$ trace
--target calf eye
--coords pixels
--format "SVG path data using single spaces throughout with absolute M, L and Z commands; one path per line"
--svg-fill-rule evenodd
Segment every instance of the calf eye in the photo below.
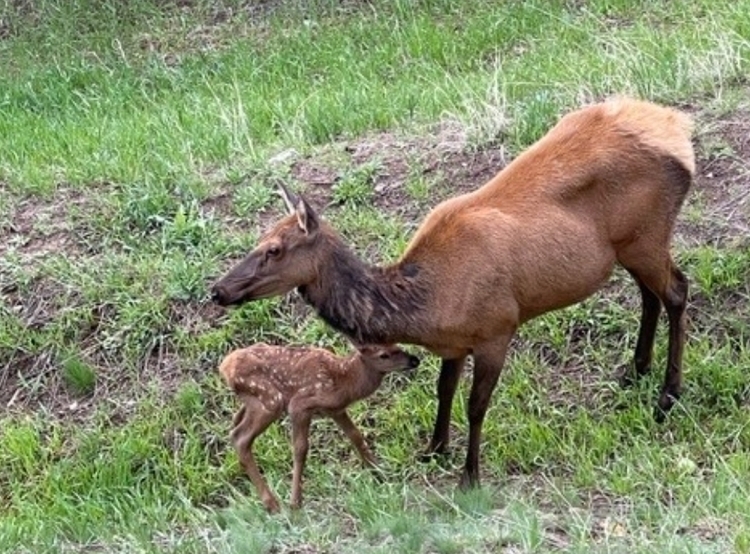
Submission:
M 388 353 L 386 352 L 382 352 L 379 356 L 380 359 L 386 359 L 390 357 Z
M 271 257 L 276 257 L 281 253 L 281 249 L 277 246 L 271 246 L 267 251 L 267 255 Z

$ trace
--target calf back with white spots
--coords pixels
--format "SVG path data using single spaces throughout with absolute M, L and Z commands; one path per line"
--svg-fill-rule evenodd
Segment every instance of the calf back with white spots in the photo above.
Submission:
M 337 356 L 324 348 L 291 346 L 280 346 L 258 343 L 253 346 L 233 351 L 223 360 L 219 370 L 225 381 L 236 393 L 254 396 L 269 409 L 287 408 L 290 400 L 297 394 L 325 394 L 327 405 L 320 407 L 329 409 L 344 407 L 373 393 L 379 386 L 385 373 L 418 366 L 418 359 L 395 346 L 366 345 L 348 356 Z M 332 406 L 330 395 L 336 396 L 338 406 Z

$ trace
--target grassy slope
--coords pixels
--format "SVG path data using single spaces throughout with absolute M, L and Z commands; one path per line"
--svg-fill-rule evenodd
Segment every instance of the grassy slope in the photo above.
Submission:
M 488 417 L 483 458 L 487 488 L 470 496 L 453 493 L 454 477 L 462 459 L 465 430 L 463 395 L 457 400 L 455 453 L 446 466 L 413 464 L 434 418 L 435 359 L 413 379 L 395 379 L 356 413 L 390 475 L 385 485 L 372 482 L 330 424 L 317 424 L 307 481 L 308 511 L 269 519 L 263 515 L 225 440 L 233 401 L 216 380 L 215 364 L 230 347 L 260 339 L 311 342 L 342 348 L 342 341 L 294 301 L 266 301 L 223 314 L 205 303 L 205 287 L 227 259 L 244 251 L 278 210 L 268 188 L 275 178 L 296 176 L 285 163 L 268 163 L 273 154 L 293 148 L 344 177 L 328 194 L 340 205 L 326 212 L 370 258 L 397 257 L 417 216 L 470 177 L 437 157 L 438 176 L 419 171 L 424 158 L 408 158 L 400 202 L 416 206 L 402 211 L 370 208 L 375 178 L 394 167 L 380 152 L 361 163 L 341 145 L 363 146 L 368 132 L 397 128 L 418 151 L 442 141 L 424 126 L 446 119 L 465 136 L 464 150 L 519 150 L 543 133 L 561 112 L 588 99 L 619 91 L 701 108 L 699 136 L 704 167 L 730 167 L 738 184 L 747 182 L 732 162 L 736 147 L 716 121 L 749 106 L 744 80 L 750 51 L 747 2 L 610 2 L 549 6 L 550 2 L 445 2 L 385 2 L 376 9 L 321 2 L 307 8 L 237 5 L 161 9 L 148 3 L 43 2 L 38 10 L 10 9 L 3 19 L 9 36 L 0 43 L 0 182 L 0 277 L 4 300 L 0 312 L 0 397 L 8 410 L 0 425 L 0 551 L 57 551 L 86 544 L 117 551 L 379 550 L 458 552 L 468 549 L 538 550 L 745 551 L 750 548 L 748 434 L 746 370 L 750 363 L 745 321 L 750 258 L 728 214 L 713 215 L 711 194 L 697 191 L 678 242 L 680 260 L 694 281 L 694 323 L 686 358 L 687 399 L 667 426 L 656 426 L 650 416 L 658 374 L 633 391 L 622 392 L 610 382 L 614 370 L 629 362 L 639 312 L 634 287 L 619 273 L 609 291 L 581 305 L 541 319 L 524 328 Z M 283 426 L 260 438 L 258 455 L 274 487 L 287 498 L 290 456 Z M 663 340 L 657 349 L 657 368 L 664 362 Z

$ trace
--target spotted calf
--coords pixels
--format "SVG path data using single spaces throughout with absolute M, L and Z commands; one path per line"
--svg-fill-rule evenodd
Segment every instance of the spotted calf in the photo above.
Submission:
M 371 395 L 380 386 L 384 373 L 418 367 L 419 360 L 395 346 L 363 346 L 347 357 L 339 357 L 325 349 L 309 347 L 283 347 L 259 343 L 250 347 L 233 351 L 221 363 L 219 370 L 225 381 L 235 392 L 243 404 L 235 416 L 231 437 L 243 467 L 256 488 L 267 510 L 271 512 L 279 511 L 279 504 L 260 472 L 252 452 L 253 441 L 272 423 L 288 413 L 291 418 L 294 459 L 291 506 L 295 508 L 301 505 L 301 480 L 308 449 L 309 426 L 313 416 L 322 415 L 331 417 L 350 439 L 363 461 L 373 468 L 376 463 L 361 434 L 345 411 L 348 406 Z

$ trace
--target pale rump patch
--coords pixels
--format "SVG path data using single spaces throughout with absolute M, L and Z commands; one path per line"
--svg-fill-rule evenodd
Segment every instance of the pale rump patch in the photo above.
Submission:
M 616 125 L 622 126 L 624 130 L 636 134 L 643 143 L 665 154 L 672 156 L 682 163 L 692 175 L 695 171 L 695 155 L 690 140 L 694 126 L 694 122 L 688 114 L 669 108 L 642 101 L 625 98 L 615 98 L 602 104 L 604 112 L 615 118 Z

